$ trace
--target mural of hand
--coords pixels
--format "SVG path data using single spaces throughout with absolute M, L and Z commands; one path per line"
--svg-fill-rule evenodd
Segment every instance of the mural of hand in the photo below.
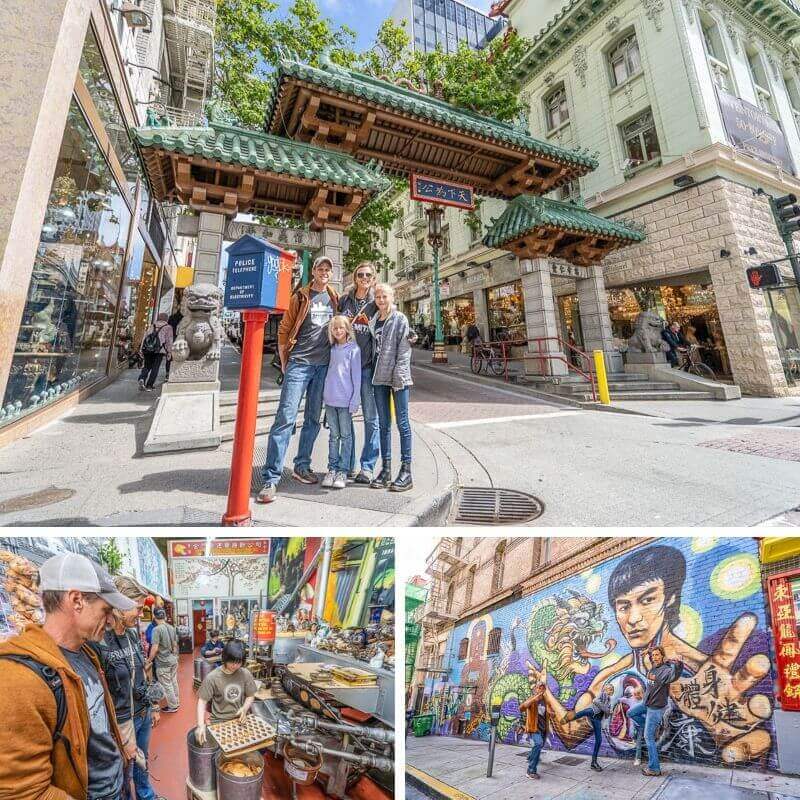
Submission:
M 770 661 L 766 654 L 754 654 L 735 674 L 731 671 L 743 647 L 757 625 L 757 616 L 744 612 L 730 627 L 711 655 L 702 663 L 693 677 L 680 679 L 671 685 L 670 692 L 675 703 L 683 712 L 701 722 L 721 749 L 722 760 L 729 764 L 752 760 L 766 754 L 771 746 L 771 734 L 761 726 L 771 718 L 773 711 L 770 701 L 765 695 L 757 694 L 748 698 L 744 695 L 770 673 Z

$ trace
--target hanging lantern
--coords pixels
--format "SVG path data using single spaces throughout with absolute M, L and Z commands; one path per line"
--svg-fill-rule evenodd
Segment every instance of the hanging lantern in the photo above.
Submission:
M 148 595 L 145 599 L 144 601 L 144 605 L 149 608 L 151 608 L 155 603 L 155 599 L 152 595 Z

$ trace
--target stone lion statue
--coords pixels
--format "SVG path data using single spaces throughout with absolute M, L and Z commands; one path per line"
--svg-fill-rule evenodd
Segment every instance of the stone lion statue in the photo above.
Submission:
M 663 326 L 662 320 L 655 311 L 647 310 L 640 313 L 636 320 L 633 334 L 628 341 L 628 352 L 646 353 L 661 352 L 661 346 L 662 342 L 661 333 Z
M 220 358 L 222 334 L 222 328 L 220 320 L 220 311 L 222 296 L 220 288 L 210 283 L 192 284 L 184 290 L 181 307 L 182 318 L 177 328 L 175 341 L 172 348 L 173 359 L 176 365 L 189 361 L 216 361 Z

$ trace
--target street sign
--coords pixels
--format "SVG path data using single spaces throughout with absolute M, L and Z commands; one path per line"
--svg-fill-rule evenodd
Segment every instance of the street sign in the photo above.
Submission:
M 754 289 L 763 289 L 781 285 L 782 279 L 779 267 L 775 264 L 770 262 L 766 262 L 757 266 L 748 268 L 746 272 L 749 285 Z
M 260 238 L 247 234 L 235 242 L 228 250 L 228 265 L 225 292 L 225 308 L 232 310 L 259 309 L 280 313 L 288 308 L 295 256 Z
M 446 205 L 468 210 L 474 210 L 475 206 L 474 195 L 474 190 L 472 186 L 427 177 L 415 174 L 411 175 L 410 195 L 411 199 L 424 202 Z

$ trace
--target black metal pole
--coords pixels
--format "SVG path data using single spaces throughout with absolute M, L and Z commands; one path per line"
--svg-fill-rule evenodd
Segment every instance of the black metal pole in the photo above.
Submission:
M 488 778 L 492 777 L 494 759 L 496 742 L 496 726 L 492 724 L 489 743 L 489 756 L 486 777 Z

